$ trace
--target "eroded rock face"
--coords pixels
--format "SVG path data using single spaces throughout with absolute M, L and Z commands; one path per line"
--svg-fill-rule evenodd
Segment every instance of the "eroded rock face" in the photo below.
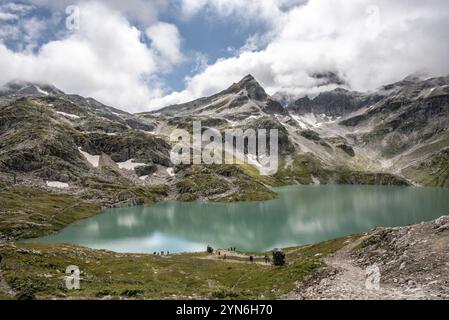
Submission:
M 112 136 L 98 133 L 86 134 L 81 142 L 84 150 L 91 154 L 97 155 L 103 153 L 110 155 L 113 160 L 117 162 L 124 162 L 133 159 L 142 159 L 166 166 L 170 166 L 169 151 L 171 147 L 165 140 L 147 135 L 147 134 L 137 131 L 126 131 L 120 134 Z
M 138 177 L 150 175 L 156 172 L 157 170 L 157 166 L 154 164 L 149 164 L 151 165 L 141 166 L 137 167 L 134 169 Z
M 345 144 L 340 144 L 336 146 L 338 147 L 337 148 L 341 149 L 342 150 L 351 157 L 355 157 L 355 153 L 354 149 L 350 146 Z
M 310 113 L 317 114 L 324 114 L 330 116 L 341 116 L 349 114 L 365 106 L 368 106 L 374 104 L 382 98 L 382 95 L 376 95 L 364 94 L 357 92 L 353 92 L 343 89 L 336 89 L 332 91 L 322 93 L 312 99 L 306 96 L 297 100 L 289 105 L 288 109 L 295 113 L 302 115 Z

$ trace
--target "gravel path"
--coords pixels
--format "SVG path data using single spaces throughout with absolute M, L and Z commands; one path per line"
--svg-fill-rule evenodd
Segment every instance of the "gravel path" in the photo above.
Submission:
M 345 247 L 333 254 L 323 258 L 326 265 L 297 285 L 296 290 L 283 298 L 288 299 L 325 300 L 370 300 L 445 299 L 449 298 L 449 217 L 443 217 L 434 221 L 412 226 L 397 228 L 383 228 L 374 230 L 353 243 L 348 243 Z M 372 284 L 373 274 L 372 270 L 378 270 L 378 286 Z M 361 241 L 369 241 L 360 247 Z

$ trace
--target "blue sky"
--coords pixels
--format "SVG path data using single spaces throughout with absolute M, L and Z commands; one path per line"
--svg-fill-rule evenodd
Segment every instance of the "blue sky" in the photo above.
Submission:
M 186 59 L 172 70 L 162 76 L 168 92 L 182 90 L 185 86 L 185 78 L 198 71 L 198 60 L 201 56 L 202 63 L 212 63 L 221 58 L 227 58 L 233 56 L 238 49 L 245 45 L 247 39 L 253 35 L 264 31 L 265 27 L 263 23 L 243 24 L 236 24 L 234 19 L 224 19 L 213 13 L 202 12 L 193 18 L 182 17 L 179 13 L 179 4 L 171 4 L 169 8 L 161 12 L 159 19 L 164 22 L 176 25 L 182 39 L 182 50 L 186 55 Z M 67 34 L 65 27 L 65 14 L 63 8 L 41 5 L 32 5 L 20 16 L 20 20 L 12 19 L 0 20 L 0 27 L 18 27 L 24 21 L 35 19 L 46 22 L 46 26 L 33 41 L 32 51 L 36 53 L 43 44 L 57 40 Z M 13 34 L 2 39 L 8 49 L 15 51 L 24 51 L 28 42 L 22 37 Z M 146 25 L 134 18 L 130 18 L 130 22 L 144 31 Z M 30 2 L 0 0 L 5 4 L 14 3 L 20 5 L 29 5 Z M 151 41 L 143 37 L 141 40 L 151 44 Z
M 266 29 L 262 24 L 242 25 L 235 24 L 232 20 L 218 18 L 216 19 L 210 17 L 203 13 L 192 19 L 177 19 L 170 14 L 162 17 L 165 21 L 173 23 L 177 25 L 183 39 L 182 46 L 183 50 L 193 57 L 191 60 L 179 66 L 171 73 L 166 76 L 167 84 L 173 89 L 177 91 L 184 89 L 184 77 L 195 73 L 197 67 L 197 62 L 194 58 L 196 54 L 201 54 L 210 63 L 214 63 L 217 59 L 232 57 L 238 49 L 244 46 L 248 38 L 253 35 Z
M 212 94 L 227 87 L 249 73 L 253 74 L 271 95 L 278 92 L 298 97 L 332 89 L 337 86 L 313 75 L 332 72 L 345 81 L 352 90 L 372 90 L 383 84 L 393 82 L 417 71 L 424 71 L 431 75 L 449 74 L 449 45 L 446 32 L 449 28 L 449 3 L 445 0 L 414 1 L 404 0 L 260 0 L 94 0 L 24 0 L 20 1 L 0 0 L 0 84 L 13 80 L 21 80 L 52 83 L 65 91 L 93 97 L 105 103 L 133 112 L 150 110 Z M 70 30 L 66 28 L 67 6 L 77 7 L 79 28 Z

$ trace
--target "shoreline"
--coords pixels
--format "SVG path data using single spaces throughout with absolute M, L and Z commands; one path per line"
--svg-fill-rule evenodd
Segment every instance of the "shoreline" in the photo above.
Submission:
M 58 230 L 35 237 L 19 239 L 18 243 L 48 243 L 46 242 L 32 241 L 40 239 L 39 238 L 50 237 L 72 224 L 85 219 L 92 218 L 105 213 L 108 209 L 133 208 L 149 208 L 155 205 L 160 204 L 174 202 L 181 202 L 183 201 L 169 200 L 162 200 L 151 204 L 131 206 L 127 207 L 121 207 L 103 208 L 99 211 L 87 217 L 74 221 Z M 422 216 L 407 223 L 400 221 L 389 223 L 388 221 L 378 224 L 374 224 L 372 223 L 370 228 L 356 228 L 353 232 L 368 232 L 371 228 L 382 226 L 386 227 L 391 226 L 398 227 L 402 227 L 423 221 L 429 221 L 435 218 L 436 214 L 441 215 L 445 213 L 445 210 L 439 210 L 433 215 Z M 113 247 L 93 248 L 88 245 L 81 242 L 74 241 L 69 239 L 68 242 L 76 245 L 85 246 L 94 250 L 107 250 L 118 253 L 143 254 L 152 254 L 152 252 L 158 252 L 166 247 L 148 249 L 150 250 L 148 252 L 140 251 L 115 251 Z M 329 237 L 316 239 L 306 243 L 297 243 L 288 241 L 290 246 L 299 246 L 316 244 L 324 241 L 328 241 L 340 237 L 348 236 L 352 233 L 343 233 Z M 331 188 L 329 189 L 344 187 L 352 188 L 356 187 L 355 189 L 362 187 L 371 188 L 382 188 L 387 187 L 399 189 L 406 188 L 402 186 L 365 186 L 343 185 L 321 185 L 316 187 Z M 297 188 L 313 188 L 314 185 L 305 186 L 299 185 L 291 185 L 287 186 L 272 188 L 276 191 L 289 190 L 293 190 Z M 214 205 L 227 207 L 226 206 L 231 203 L 200 201 L 198 200 L 193 202 L 189 202 L 200 206 L 203 204 L 207 204 L 213 208 Z M 266 250 L 256 250 L 252 249 L 246 250 L 239 248 L 241 253 L 247 253 L 251 252 L 256 254 L 267 252 Z M 184 254 L 199 253 L 203 251 L 182 251 L 178 252 L 174 249 L 170 249 L 171 253 Z M 419 187 L 409 186 L 413 189 L 431 189 L 446 190 L 445 188 L 431 187 Z M 252 203 L 250 202 L 236 202 L 232 204 L 245 203 Z M 268 202 L 276 201 L 276 199 L 263 201 Z M 60 242 L 51 242 L 54 244 L 58 244 Z M 253 203 L 261 203 L 257 201 Z M 203 247 L 207 247 L 205 243 Z

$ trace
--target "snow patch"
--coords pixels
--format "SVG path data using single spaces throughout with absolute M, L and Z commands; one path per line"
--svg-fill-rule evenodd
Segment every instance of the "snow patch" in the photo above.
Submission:
M 316 185 L 320 185 L 321 183 L 319 179 L 314 176 L 311 177 L 314 184 Z
M 49 94 L 48 92 L 43 90 L 38 86 L 34 86 L 39 93 L 43 94 L 48 96 Z
M 112 114 L 122 119 L 123 119 L 123 114 L 120 114 L 115 112 L 111 112 Z
M 176 176 L 175 175 L 174 170 L 173 168 L 167 168 L 166 170 L 168 174 L 172 177 Z
M 46 181 L 46 185 L 49 187 L 62 189 L 66 189 L 69 188 L 69 185 L 70 184 L 57 181 Z
M 78 148 L 79 151 L 85 158 L 93 167 L 98 167 L 99 165 L 100 156 L 94 155 L 92 155 L 88 153 L 81 150 L 81 147 Z
M 147 164 L 143 163 L 140 163 L 134 162 L 133 163 L 134 159 L 130 159 L 130 160 L 124 162 L 118 163 L 116 164 L 118 165 L 120 169 L 130 170 L 134 170 L 137 167 L 141 166 L 145 166 Z
M 236 121 L 232 121 L 228 119 L 225 120 L 232 126 L 230 127 L 235 127 L 239 125 L 240 124 Z
M 320 127 L 321 125 L 321 123 L 319 123 L 316 117 L 313 113 L 309 113 L 301 116 L 292 115 L 293 119 L 299 124 L 302 129 L 307 129 Z
M 59 111 L 55 112 L 63 116 L 73 119 L 79 119 L 80 117 L 76 115 L 72 114 L 65 113 L 65 112 L 64 112 Z

